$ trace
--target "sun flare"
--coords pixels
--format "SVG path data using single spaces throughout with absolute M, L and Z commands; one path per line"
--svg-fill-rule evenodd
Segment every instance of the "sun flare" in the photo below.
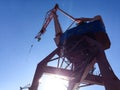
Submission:
M 67 86 L 68 82 L 67 80 L 63 79 L 63 77 L 58 75 L 43 75 L 41 79 L 40 78 L 40 82 L 38 90 L 67 90 Z

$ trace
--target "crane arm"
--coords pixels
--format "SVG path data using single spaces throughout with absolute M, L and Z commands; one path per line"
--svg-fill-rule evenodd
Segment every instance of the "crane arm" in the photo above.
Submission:
M 57 18 L 56 11 L 58 10 L 63 13 L 63 14 L 67 16 L 74 21 L 78 23 L 78 20 L 77 22 L 76 18 L 73 17 L 61 9 L 59 7 L 57 3 L 54 8 L 48 12 L 47 17 L 46 16 L 45 21 L 41 29 L 35 37 L 35 39 L 38 39 L 38 42 L 41 38 L 41 35 L 45 33 L 47 27 L 53 18 L 54 20 L 55 25 L 55 29 L 56 37 L 59 33 L 59 36 L 61 32 L 62 34 L 62 32 L 59 22 Z M 57 30 L 56 28 L 57 26 Z
M 47 16 L 42 27 L 42 28 L 35 37 L 37 40 L 38 38 L 38 42 L 41 38 L 41 35 L 44 34 L 48 25 L 52 19 L 53 17 L 53 12 L 54 14 L 57 10 L 57 4 L 53 9 L 49 11 Z

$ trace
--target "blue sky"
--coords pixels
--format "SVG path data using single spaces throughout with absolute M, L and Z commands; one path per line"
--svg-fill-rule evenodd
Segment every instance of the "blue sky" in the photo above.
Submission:
M 56 48 L 56 47 L 53 40 L 54 36 L 54 30 L 53 23 L 51 23 L 48 27 L 47 32 L 43 36 L 41 42 L 37 42 L 34 38 L 42 26 L 46 12 L 52 8 L 53 8 L 56 3 L 58 3 L 60 8 L 62 9 L 74 17 L 93 17 L 96 15 L 101 15 L 103 18 L 106 28 L 112 44 L 111 43 L 111 48 L 106 51 L 106 53 L 108 60 L 116 75 L 120 78 L 120 56 L 119 58 L 120 45 L 119 47 L 120 42 L 119 37 L 120 39 L 120 17 L 119 19 L 120 13 L 120 1 L 118 0 L 92 0 L 90 3 L 90 0 L 0 0 L 0 62 L 0 81 L 1 81 L 0 85 L 0 89 L 3 90 L 19 90 L 19 87 L 31 83 L 33 78 L 36 67 L 39 62 L 52 51 Z M 69 18 L 64 20 L 60 18 L 61 25 L 64 32 L 70 22 Z M 29 52 L 31 44 L 35 44 L 34 45 L 32 49 L 31 52 Z M 87 89 L 82 89 L 85 90 L 89 90 Z

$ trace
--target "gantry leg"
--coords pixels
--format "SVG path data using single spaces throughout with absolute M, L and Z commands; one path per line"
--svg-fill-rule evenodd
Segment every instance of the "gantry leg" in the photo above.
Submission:
M 103 48 L 102 45 L 95 41 L 91 39 L 87 38 L 89 42 L 90 41 L 92 43 L 93 43 L 97 46 L 98 50 L 98 53 L 96 57 L 96 60 L 99 66 L 102 78 L 102 80 L 104 84 L 105 89 L 108 90 L 120 90 L 120 81 L 116 76 L 113 71 L 107 59 Z
M 38 64 L 36 70 L 33 80 L 32 84 L 29 90 L 37 90 L 39 84 L 39 80 L 43 74 L 44 73 L 44 69 L 47 65 L 47 64 L 54 55 L 59 53 L 59 49 L 58 48 L 56 49 L 44 59 Z
M 86 72 L 86 69 L 93 60 L 96 59 L 96 63 L 98 63 L 100 70 L 101 76 L 100 76 L 102 80 L 103 85 L 105 88 L 105 90 L 120 90 L 120 80 L 117 78 L 108 62 L 107 58 L 106 58 L 104 50 L 100 43 L 99 43 L 96 41 L 88 37 L 84 37 L 81 39 L 83 39 L 89 43 L 90 44 L 94 46 L 95 47 L 97 48 L 95 49 L 91 48 L 92 51 L 97 53 L 95 55 L 95 56 L 92 54 L 90 54 L 94 56 L 94 57 L 95 58 L 91 57 L 91 61 L 82 67 L 78 69 L 78 73 L 74 73 L 78 75 L 75 76 L 76 79 L 70 81 L 69 85 L 68 90 L 75 90 L 75 88 L 78 82 L 78 80 L 80 84 L 83 80 L 82 81 L 82 77 L 87 76 L 87 74 L 91 71 L 87 70 Z M 79 64 L 76 65 L 79 67 Z M 85 62 L 84 60 L 83 62 Z M 94 65 L 93 63 L 92 65 Z M 83 79 L 85 79 L 84 77 Z
M 100 48 L 100 51 L 97 57 L 97 61 L 100 69 L 101 74 L 103 78 L 104 85 L 106 90 L 120 90 L 120 81 L 116 76 L 113 71 L 108 61 L 102 48 Z

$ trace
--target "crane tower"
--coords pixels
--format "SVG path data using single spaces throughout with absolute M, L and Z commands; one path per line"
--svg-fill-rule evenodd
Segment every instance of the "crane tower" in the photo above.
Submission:
M 36 70 L 31 87 L 30 86 L 29 90 L 38 90 L 39 83 L 39 79 L 41 78 L 44 73 L 59 75 L 66 77 L 69 82 L 67 89 L 68 90 L 76 90 L 79 86 L 80 84 L 91 85 L 100 85 L 105 87 L 105 90 L 120 90 L 120 81 L 116 76 L 113 71 L 107 59 L 105 54 L 105 50 L 109 48 L 111 44 L 105 29 L 104 23 L 100 15 L 98 15 L 93 18 L 75 18 L 70 15 L 58 7 L 57 3 L 54 8 L 49 11 L 41 30 L 39 32 L 36 36 L 35 38 L 39 40 L 41 39 L 41 35 L 45 33 L 47 27 L 52 19 L 54 20 L 55 32 L 55 37 L 54 39 L 57 46 L 57 48 L 47 56 L 39 63 L 38 64 Z M 69 29 L 64 32 L 63 31 L 61 28 L 58 18 L 57 14 L 57 10 L 58 10 L 78 24 L 76 26 Z M 93 73 L 94 69 L 94 65 L 97 63 L 100 70 L 100 74 L 98 75 L 96 75 Z M 56 66 L 53 67 L 48 65 L 51 62 L 56 62 Z

